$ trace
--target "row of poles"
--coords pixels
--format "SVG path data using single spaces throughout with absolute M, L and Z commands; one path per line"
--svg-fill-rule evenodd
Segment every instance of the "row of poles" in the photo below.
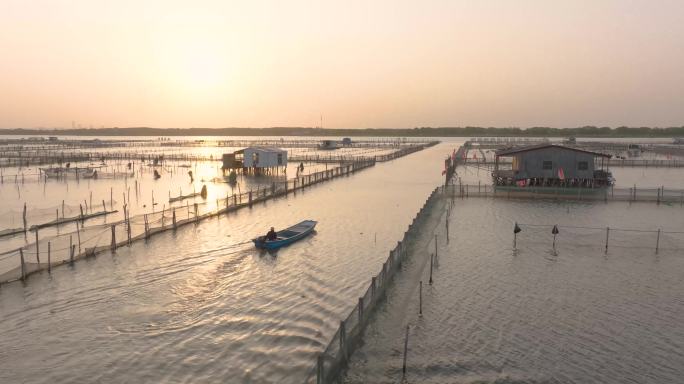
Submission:
M 374 162 L 345 164 L 338 168 L 318 172 L 301 178 L 300 185 L 295 181 L 293 191 L 327 180 L 354 172 L 372 166 Z M 127 245 L 132 243 L 130 210 L 125 202 L 123 206 L 124 218 L 123 222 L 111 224 L 111 250 L 117 249 L 116 235 L 116 224 L 126 224 Z M 81 232 L 83 230 L 82 220 L 76 219 L 76 226 L 77 244 L 73 243 L 73 235 L 69 235 L 69 264 L 73 263 L 76 251 L 78 245 L 78 254 L 82 253 Z M 170 208 L 173 228 L 176 229 L 178 224 L 176 214 L 177 209 L 186 208 L 189 222 L 191 214 L 190 206 L 187 201 L 185 207 Z M 28 274 L 24 252 L 24 248 L 18 248 L 21 264 L 21 280 L 25 280 Z M 148 214 L 144 214 L 144 239 L 149 238 L 153 233 L 148 218 Z M 40 248 L 39 229 L 35 228 L 36 263 L 40 265 Z M 198 203 L 193 203 L 194 222 L 198 222 L 201 217 Z M 47 244 L 48 250 L 48 261 L 47 270 L 51 271 L 52 264 L 51 260 L 52 244 L 49 240 Z M 259 201 L 259 196 L 253 197 L 253 193 L 249 190 L 247 206 L 251 207 L 254 201 Z M 242 195 L 239 196 L 239 204 L 237 195 L 232 195 L 234 207 L 242 203 Z M 165 229 L 164 220 L 166 216 L 166 208 L 161 211 L 161 229 Z M 225 208 L 229 208 L 231 197 L 226 195 Z M 273 183 L 270 196 L 276 196 L 277 192 Z M 95 252 L 94 248 L 86 249 L 86 256 Z M 221 213 L 221 208 L 217 199 L 217 213 Z M 265 188 L 261 199 L 268 198 Z M 290 190 L 286 186 L 284 194 Z
M 655 249 L 655 253 L 658 254 L 660 247 L 661 230 L 660 228 L 655 231 L 642 231 L 640 230 L 636 232 L 651 232 L 656 234 Z M 513 239 L 513 249 L 516 250 L 517 248 L 517 236 L 522 230 L 517 222 L 515 221 L 513 231 L 514 236 Z M 557 225 L 553 225 L 551 232 L 553 236 L 552 243 L 552 247 L 555 252 L 556 249 L 556 236 L 560 233 L 559 229 Z M 608 254 L 607 253 L 609 248 L 609 241 L 611 229 L 610 227 L 605 227 L 605 244 L 604 253 Z M 613 229 L 614 231 L 620 229 Z
M 438 235 L 434 234 L 434 253 L 430 254 L 429 274 L 428 283 L 431 287 L 434 283 L 433 274 L 434 269 L 439 267 L 438 246 Z M 407 362 L 409 339 L 409 335 L 410 325 L 406 324 L 403 352 L 402 375 L 405 377 L 407 373 Z M 445 230 L 446 230 L 445 241 L 448 246 L 449 243 L 449 221 L 453 207 L 453 205 L 446 207 Z M 419 299 L 418 312 L 419 318 L 423 316 L 422 304 L 423 302 L 423 280 L 419 280 Z

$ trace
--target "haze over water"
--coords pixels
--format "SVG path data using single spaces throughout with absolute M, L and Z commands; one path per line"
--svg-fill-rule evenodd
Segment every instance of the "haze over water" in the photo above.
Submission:
M 621 0 L 419 1 L 230 1 L 208 0 L 192 2 L 162 0 L 136 1 L 75 0 L 70 2 L 47 0 L 4 0 L 0 5 L 0 51 L 6 53 L 0 63 L 0 128 L 93 126 L 211 127 L 318 126 L 335 127 L 489 126 L 681 126 L 684 121 L 681 99 L 684 79 L 681 68 L 684 63 L 684 3 L 677 0 Z

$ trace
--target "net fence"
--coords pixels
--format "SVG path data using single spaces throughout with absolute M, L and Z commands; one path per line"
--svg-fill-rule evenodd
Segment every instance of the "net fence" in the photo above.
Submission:
M 565 188 L 543 187 L 519 187 L 497 186 L 486 184 L 457 184 L 449 184 L 446 188 L 446 193 L 462 198 L 471 197 L 523 198 L 542 198 L 576 200 L 615 201 L 639 202 L 640 201 L 684 205 L 684 189 L 677 189 L 662 187 L 632 187 L 628 188 L 622 187 L 594 188 Z
M 29 228 L 25 225 L 17 230 L 26 234 L 27 238 L 35 237 L 35 241 L 27 245 L 0 254 L 0 284 L 18 280 L 24 280 L 31 274 L 75 261 L 124 246 L 166 231 L 245 207 L 274 198 L 285 195 L 334 178 L 345 176 L 375 165 L 375 159 L 344 163 L 334 168 L 304 175 L 282 182 L 274 182 L 268 187 L 232 195 L 216 200 L 216 204 L 210 203 L 190 203 L 186 200 L 177 202 L 174 206 L 159 211 L 131 216 L 125 204 L 123 207 L 124 219 L 106 224 L 85 226 L 84 220 L 79 220 L 79 215 L 83 218 L 82 206 L 62 206 L 55 208 L 33 210 L 26 215 L 36 220 L 49 217 L 75 215 L 76 219 L 60 225 L 62 229 L 72 226 L 73 230 L 50 236 L 39 237 L 39 228 Z M 10 214 L 23 215 L 23 212 L 6 212 Z
M 342 321 L 323 352 L 318 355 L 316 362 L 309 371 L 305 380 L 306 383 L 328 383 L 334 381 L 345 366 L 351 354 L 360 344 L 364 330 L 371 316 L 384 296 L 387 288 L 409 253 L 407 252 L 408 246 L 414 239 L 421 226 L 426 219 L 427 213 L 439 198 L 438 189 L 435 189 L 425 202 L 410 224 L 401 241 L 390 252 L 380 271 L 372 277 L 370 283 L 354 308 Z
M 557 249 L 580 247 L 595 248 L 606 252 L 623 249 L 636 249 L 658 253 L 662 251 L 679 251 L 684 249 L 684 231 L 671 231 L 659 229 L 645 229 L 610 227 L 596 227 L 546 224 L 534 224 L 516 223 L 520 231 L 513 235 L 518 248 L 529 246 L 539 246 Z

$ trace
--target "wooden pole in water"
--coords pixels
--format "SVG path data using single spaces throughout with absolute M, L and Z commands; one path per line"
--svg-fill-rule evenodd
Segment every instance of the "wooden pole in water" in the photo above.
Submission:
M 21 280 L 24 281 L 26 277 L 25 261 L 24 259 L 23 250 L 21 247 L 19 250 L 20 254 L 21 270 Z
M 406 327 L 405 338 L 404 346 L 403 361 L 402 371 L 404 376 L 406 373 L 407 353 L 408 344 L 409 328 L 408 324 Z
M 429 284 L 432 285 L 433 283 L 433 270 L 434 258 L 434 254 L 431 254 L 430 261 L 430 267 Z
M 364 313 L 363 314 L 364 306 L 363 301 L 363 297 L 359 297 L 358 304 L 358 323 L 360 328 L 362 326 Z
M 70 262 L 72 265 L 74 261 L 75 252 L 75 249 L 76 245 L 72 245 L 71 247 Z
M 110 210 L 114 211 L 113 210 L 113 187 L 110 187 Z
M 47 259 L 48 261 L 47 260 L 48 266 L 47 264 L 48 273 L 52 272 L 51 271 L 51 242 L 48 241 L 47 247 L 48 246 Z
M 79 253 L 81 253 L 81 246 L 80 231 L 78 221 L 76 221 L 77 232 L 78 246 Z
M 607 254 L 608 249 L 609 237 L 610 228 L 608 226 L 606 229 L 606 235 L 605 248 L 605 252 L 603 253 Z
M 339 339 L 340 351 L 340 356 L 341 354 L 343 360 L 347 361 L 347 348 L 345 323 L 343 319 L 340 323 L 340 329 L 339 327 L 340 335 L 339 333 L 340 341 Z
M 419 315 L 422 316 L 422 288 L 423 284 L 422 279 L 419 283 Z
M 437 239 L 437 235 L 435 235 L 435 252 L 434 254 L 435 266 L 438 266 L 438 248 Z
M 24 203 L 23 212 L 23 219 L 24 231 L 26 234 L 27 228 L 27 208 L 26 203 Z
M 37 263 L 40 264 L 39 249 L 39 232 L 37 227 L 35 231 L 36 247 L 36 255 Z
M 116 248 L 116 236 L 115 225 L 112 225 L 111 228 L 111 249 L 113 252 Z
M 73 262 L 73 237 L 71 234 L 70 236 L 69 250 L 70 256 L 70 262 L 74 263 Z
M 659 241 L 660 239 L 661 229 L 658 229 L 657 233 L 657 237 L 655 253 L 658 254 L 659 250 Z

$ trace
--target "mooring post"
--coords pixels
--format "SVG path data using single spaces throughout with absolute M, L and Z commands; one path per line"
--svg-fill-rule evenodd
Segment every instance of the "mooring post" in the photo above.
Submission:
M 25 260 L 24 261 L 23 249 L 21 248 L 19 248 L 20 255 L 21 269 L 21 280 L 24 281 L 26 277 Z
M 116 248 L 116 237 L 115 226 L 113 223 L 111 226 L 111 249 L 113 252 Z
M 655 252 L 657 255 L 659 251 L 659 243 L 661 231 L 660 227 L 657 232 L 657 238 Z
M 35 231 L 36 251 L 36 259 L 38 264 L 40 264 L 39 249 L 39 232 L 37 227 Z
M 252 193 L 251 189 L 248 193 L 248 204 L 251 209 L 252 206 Z
M 199 220 L 198 207 L 198 203 L 194 203 L 194 207 L 195 221 L 198 222 Z
M 408 344 L 409 328 L 408 324 L 406 327 L 405 338 L 404 346 L 403 361 L 402 371 L 404 376 L 406 373 L 407 353 Z
M 52 272 L 51 271 L 51 242 L 48 241 L 48 245 L 47 243 L 48 249 L 47 256 L 47 260 L 48 266 L 47 264 L 48 273 Z
M 177 228 L 176 217 L 176 213 L 174 208 L 172 211 L 172 220 L 173 228 L 175 229 Z
M 75 249 L 76 245 L 72 245 L 70 251 L 70 264 L 73 264 L 74 260 L 75 253 Z
M 422 316 L 422 288 L 423 284 L 422 279 L 419 283 L 419 316 Z
M 610 229 L 608 226 L 606 229 L 605 252 L 603 253 L 607 254 L 608 249 L 609 235 Z

